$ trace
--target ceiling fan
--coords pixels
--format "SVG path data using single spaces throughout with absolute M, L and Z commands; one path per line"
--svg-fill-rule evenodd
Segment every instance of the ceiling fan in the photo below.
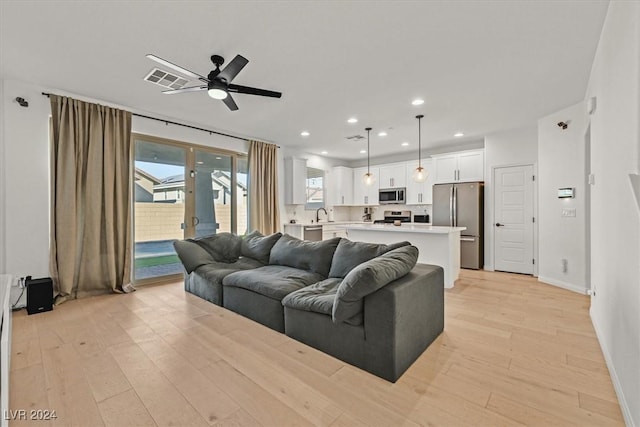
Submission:
M 193 92 L 206 90 L 211 98 L 222 100 L 227 107 L 233 111 L 238 110 L 238 106 L 232 98 L 231 93 L 248 94 L 278 98 L 282 97 L 282 93 L 273 91 L 233 84 L 230 83 L 236 76 L 246 65 L 249 61 L 241 55 L 237 55 L 224 69 L 220 70 L 220 66 L 224 63 L 224 58 L 218 55 L 211 55 L 211 61 L 216 67 L 205 77 L 173 63 L 152 54 L 147 54 L 146 57 L 183 74 L 194 79 L 200 80 L 204 85 L 195 86 L 163 91 L 162 94 L 176 94 L 188 92 Z

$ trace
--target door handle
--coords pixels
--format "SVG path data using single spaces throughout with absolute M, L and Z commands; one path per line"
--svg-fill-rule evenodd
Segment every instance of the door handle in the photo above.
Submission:
M 192 224 L 194 227 L 198 225 L 200 221 L 199 222 L 199 218 L 194 216 L 193 218 L 192 216 Z
M 497 223 L 494 225 L 498 227 L 503 227 L 504 225 L 505 224 Z

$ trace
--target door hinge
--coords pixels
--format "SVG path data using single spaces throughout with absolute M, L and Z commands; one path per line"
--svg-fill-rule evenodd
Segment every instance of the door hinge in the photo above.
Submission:
M 532 222 L 535 223 L 535 217 L 532 217 Z
M 535 175 L 532 175 L 532 181 L 535 181 Z
M 532 259 L 532 264 L 536 265 L 535 264 L 535 259 Z

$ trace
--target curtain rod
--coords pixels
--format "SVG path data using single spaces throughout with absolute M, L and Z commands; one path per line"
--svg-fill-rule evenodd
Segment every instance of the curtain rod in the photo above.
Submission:
M 210 135 L 215 134 L 245 141 L 249 142 L 250 140 L 248 139 L 224 133 L 203 128 L 185 124 L 150 116 L 134 113 L 130 113 L 135 116 L 148 119 L 175 125 L 193 129 L 209 133 Z M 42 92 L 42 96 L 50 97 L 51 93 Z M 282 148 L 278 145 L 276 145 L 277 148 Z

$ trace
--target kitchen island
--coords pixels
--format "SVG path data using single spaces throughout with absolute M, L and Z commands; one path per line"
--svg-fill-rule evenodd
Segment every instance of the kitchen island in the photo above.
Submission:
M 361 224 L 348 224 L 337 226 L 346 230 L 348 239 L 355 241 L 390 244 L 406 240 L 418 248 L 419 252 L 418 262 L 421 263 L 438 265 L 444 268 L 444 283 L 446 288 L 452 288 L 459 274 L 460 266 L 460 234 L 466 227 L 455 227 L 435 226 L 424 224 L 410 224 L 404 223 L 398 227 L 392 224 Z

